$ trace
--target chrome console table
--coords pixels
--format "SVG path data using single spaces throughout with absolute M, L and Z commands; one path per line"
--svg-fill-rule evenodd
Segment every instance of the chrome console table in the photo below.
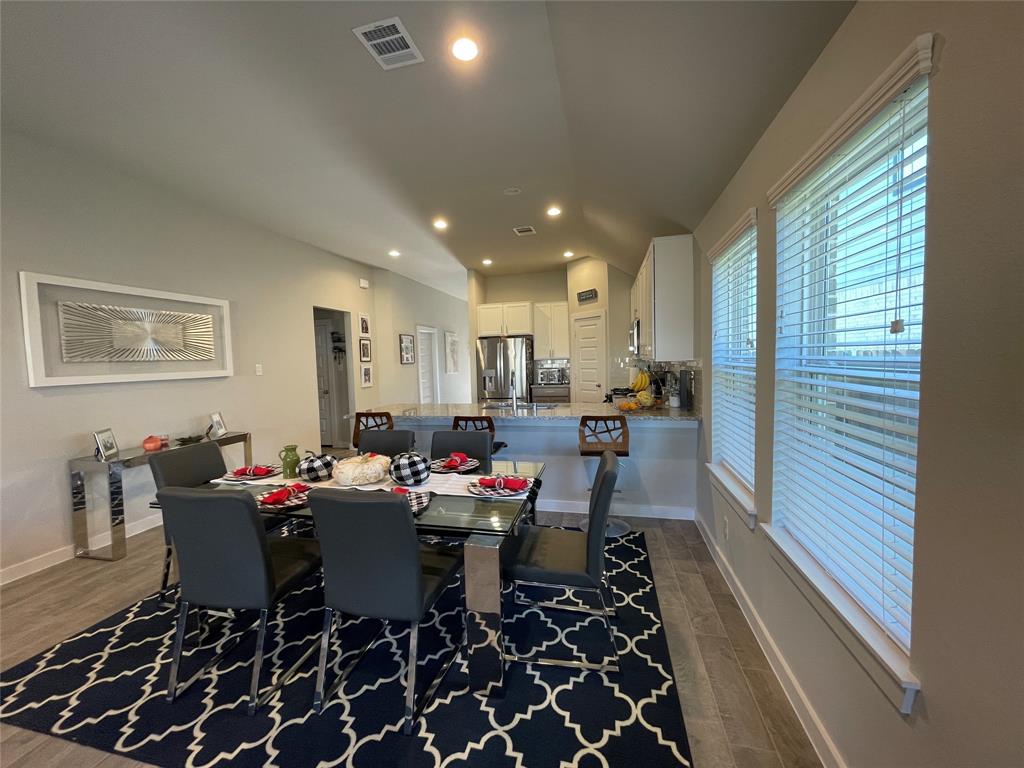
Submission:
M 177 447 L 148 452 L 139 447 L 119 451 L 118 455 L 108 460 L 101 460 L 92 455 L 69 460 L 73 537 L 76 557 L 113 561 L 123 559 L 127 553 L 122 477 L 124 470 L 148 464 L 151 456 L 181 448 Z M 86 479 L 89 474 L 106 474 L 109 493 L 110 545 L 91 550 L 88 521 L 92 508 L 87 493 Z M 247 466 L 252 464 L 252 442 L 250 432 L 230 432 L 210 440 L 222 446 L 244 443 L 244 461 Z

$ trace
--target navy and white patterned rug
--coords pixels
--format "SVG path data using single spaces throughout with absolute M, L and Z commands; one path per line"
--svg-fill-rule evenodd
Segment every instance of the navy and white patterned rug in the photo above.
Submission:
M 690 754 L 643 535 L 638 531 L 608 544 L 607 565 L 619 616 L 614 625 L 621 657 L 619 674 L 515 663 L 506 668 L 504 699 L 484 699 L 469 691 L 464 659 L 456 662 L 411 736 L 402 735 L 408 626 L 394 625 L 362 661 L 319 717 L 311 708 L 317 655 L 251 718 L 245 714 L 254 640 L 253 631 L 219 666 L 170 705 L 164 700 L 173 633 L 174 609 L 161 606 L 155 594 L 0 675 L 0 720 L 159 766 L 318 766 L 432 768 L 591 768 L 689 766 Z M 517 606 L 506 600 L 506 641 L 520 656 L 539 651 L 550 657 L 599 659 L 609 650 L 607 634 L 599 617 Z M 270 620 L 262 686 L 268 686 L 320 636 L 323 595 L 315 578 L 287 597 Z M 459 584 L 454 584 L 421 626 L 419 679 L 422 692 L 462 633 Z M 380 625 L 369 620 L 347 619 L 335 636 L 327 684 Z M 252 619 L 246 615 L 233 622 L 213 624 L 202 644 L 183 660 L 183 680 Z

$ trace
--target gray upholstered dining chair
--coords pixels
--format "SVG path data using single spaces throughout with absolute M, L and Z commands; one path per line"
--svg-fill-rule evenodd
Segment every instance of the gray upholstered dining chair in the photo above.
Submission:
M 506 654 L 506 660 L 618 672 L 618 651 L 610 619 L 615 616 L 614 601 L 606 582 L 604 560 L 605 533 L 613 492 L 618 479 L 619 461 L 613 452 L 607 451 L 602 454 L 590 497 L 589 510 L 589 526 L 586 532 L 536 526 L 523 527 L 518 537 L 518 548 L 502 571 L 503 583 L 512 582 L 516 604 L 587 613 L 603 618 L 615 656 L 614 664 L 553 660 L 531 656 L 523 657 Z M 563 589 L 595 594 L 600 604 L 600 608 L 567 605 L 553 602 L 524 600 L 519 593 L 519 586 Z
M 487 430 L 479 431 L 437 431 L 432 434 L 431 453 L 431 459 L 447 458 L 452 452 L 465 453 L 467 457 L 475 459 L 480 462 L 479 472 L 488 474 L 492 471 L 491 457 L 492 453 L 493 437 Z
M 392 457 L 401 453 L 412 451 L 415 443 L 415 433 L 410 430 L 374 430 L 361 433 L 358 454 L 374 453 Z
M 179 487 L 211 489 L 217 487 L 210 482 L 223 476 L 227 470 L 219 445 L 213 442 L 203 442 L 155 454 L 150 457 L 149 464 L 157 490 L 170 486 Z M 165 551 L 160 591 L 165 594 L 168 590 L 173 554 L 170 533 L 164 527 Z
M 316 650 L 315 642 L 260 698 L 259 683 L 269 611 L 291 590 L 321 566 L 320 549 L 316 540 L 296 537 L 267 537 L 254 497 L 246 491 L 219 491 L 215 493 L 193 488 L 165 487 L 156 493 L 163 513 L 165 530 L 169 531 L 178 555 L 181 581 L 181 595 L 166 697 L 170 703 L 221 661 L 249 631 L 242 632 L 182 685 L 177 684 L 189 607 L 259 611 L 259 620 L 248 629 L 258 628 L 249 695 L 248 714 L 252 715 Z
M 407 498 L 395 494 L 331 489 L 315 489 L 309 493 L 309 502 L 318 531 L 323 555 L 325 611 L 317 678 L 313 706 L 318 714 L 392 621 L 410 622 L 404 732 L 410 734 L 415 721 L 438 687 L 461 648 L 460 641 L 418 704 L 415 703 L 419 624 L 460 568 L 462 555 L 421 545 L 417 537 L 411 509 Z M 330 640 L 335 619 L 340 613 L 381 620 L 382 626 L 341 673 L 326 693 L 324 689 Z

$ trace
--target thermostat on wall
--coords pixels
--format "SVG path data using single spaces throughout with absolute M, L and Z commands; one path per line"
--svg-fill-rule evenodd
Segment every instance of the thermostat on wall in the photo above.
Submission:
M 370 286 L 368 279 L 364 278 L 359 278 L 359 287 L 362 289 L 368 289 Z

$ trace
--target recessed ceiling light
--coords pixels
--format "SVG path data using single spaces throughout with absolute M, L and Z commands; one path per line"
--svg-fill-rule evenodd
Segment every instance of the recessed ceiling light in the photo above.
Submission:
M 440 230 L 444 230 L 448 228 L 448 223 L 445 219 L 441 217 L 437 217 L 432 222 L 435 229 Z
M 556 217 L 560 215 L 562 211 L 558 206 L 552 206 L 547 209 L 547 215 L 550 217 Z
M 397 250 L 393 249 L 389 251 L 388 250 L 388 255 L 394 258 L 400 257 L 401 253 Z
M 490 259 L 483 259 L 481 263 L 485 266 L 489 266 L 494 262 Z
M 573 257 L 574 253 L 575 252 L 570 251 L 566 251 L 562 254 L 565 258 L 569 258 Z
M 451 51 L 454 57 L 462 61 L 470 61 L 476 58 L 479 52 L 477 44 L 471 39 L 463 37 L 457 40 L 452 44 Z

